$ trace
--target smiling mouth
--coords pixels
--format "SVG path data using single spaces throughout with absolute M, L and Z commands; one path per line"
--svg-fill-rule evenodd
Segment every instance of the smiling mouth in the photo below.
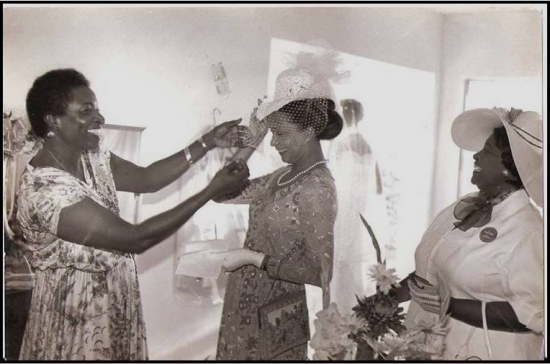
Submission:
M 482 171 L 482 168 L 480 166 L 476 165 L 474 165 L 473 172 L 478 173 Z

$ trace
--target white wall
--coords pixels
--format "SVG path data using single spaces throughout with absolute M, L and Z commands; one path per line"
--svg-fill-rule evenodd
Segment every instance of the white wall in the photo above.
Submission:
M 23 108 L 26 93 L 34 78 L 50 69 L 62 67 L 75 67 L 90 79 L 101 109 L 108 123 L 147 127 L 143 135 L 141 161 L 145 165 L 179 150 L 193 140 L 212 120 L 212 108 L 224 106 L 215 91 L 209 64 L 224 62 L 232 93 L 226 102 L 222 117 L 226 119 L 248 115 L 257 98 L 267 92 L 270 38 L 274 37 L 299 42 L 322 38 L 338 50 L 368 58 L 433 72 L 439 75 L 443 24 L 443 16 L 427 10 L 415 9 L 389 9 L 360 7 L 346 8 L 212 8 L 121 8 L 106 9 L 93 6 L 73 8 L 4 8 L 3 20 L 4 106 Z M 151 359 L 202 359 L 212 351 L 213 329 L 219 325 L 219 308 L 210 310 L 186 308 L 174 300 L 171 293 L 175 236 L 138 257 L 138 261 Z M 179 199 L 179 184 L 175 183 L 156 194 L 144 197 L 142 218 L 146 218 L 175 205 Z M 212 318 L 210 327 L 199 324 L 196 317 L 206 315 Z
M 444 24 L 439 119 L 438 125 L 437 152 L 434 179 L 435 188 L 432 204 L 432 216 L 457 199 L 459 150 L 452 141 L 450 132 L 452 121 L 463 111 L 463 103 L 465 80 L 476 78 L 495 78 L 542 77 L 542 23 L 541 14 L 536 11 L 487 11 L 478 13 L 446 15 Z M 514 105 L 502 105 L 502 107 L 509 107 Z

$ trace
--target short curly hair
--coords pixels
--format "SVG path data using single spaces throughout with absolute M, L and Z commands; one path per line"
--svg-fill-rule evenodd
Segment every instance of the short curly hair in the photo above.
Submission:
M 523 184 L 515 163 L 511 149 L 510 142 L 506 130 L 504 126 L 493 129 L 493 133 L 495 137 L 496 144 L 501 152 L 501 156 L 502 162 L 506 169 L 510 172 L 511 176 L 507 181 L 518 188 L 522 188 Z
M 83 86 L 89 87 L 90 84 L 84 75 L 74 69 L 58 69 L 50 71 L 38 77 L 34 82 L 27 95 L 26 102 L 26 110 L 34 133 L 41 138 L 45 137 L 48 130 L 48 126 L 44 120 L 46 115 L 60 116 L 65 114 L 67 106 L 71 100 L 71 93 L 75 88 Z

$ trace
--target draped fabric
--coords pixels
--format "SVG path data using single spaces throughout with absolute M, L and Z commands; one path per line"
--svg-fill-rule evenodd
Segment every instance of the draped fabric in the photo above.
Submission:
M 143 128 L 118 126 L 112 125 L 104 125 L 105 137 L 104 147 L 118 156 L 135 164 L 139 164 L 140 147 L 141 139 L 141 135 Z M 134 193 L 129 192 L 117 191 L 117 198 L 119 202 L 120 217 L 132 223 L 137 223 L 139 219 L 139 210 L 138 199 Z
M 175 253 L 176 263 L 183 254 L 202 249 L 225 250 L 242 247 L 246 233 L 246 207 L 209 202 L 199 210 L 178 230 Z M 194 277 L 176 274 L 173 280 L 173 295 L 182 306 L 207 307 L 213 307 L 223 302 L 223 294 L 226 281 L 226 277 L 222 275 L 216 279 L 212 278 Z M 180 200 L 185 200 L 206 186 L 223 166 L 226 158 L 230 157 L 230 151 L 221 149 L 216 149 L 211 151 L 204 157 L 191 167 L 181 181 Z M 203 327 L 209 327 L 207 321 L 212 320 L 210 314 L 216 311 L 212 310 L 202 317 L 196 317 L 197 322 L 204 321 Z M 215 333 L 211 333 L 210 337 L 216 337 Z
M 338 199 L 338 212 L 335 224 L 334 239 L 334 272 L 331 284 L 331 301 L 337 303 L 341 313 L 351 313 L 351 308 L 357 304 L 356 296 L 366 296 L 375 292 L 375 284 L 368 278 L 369 267 L 377 263 L 376 254 L 369 234 L 359 217 L 361 213 L 373 229 L 378 240 L 383 250 L 388 234 L 388 223 L 385 202 L 376 160 L 369 145 L 363 137 L 355 128 L 348 128 L 343 131 L 341 135 L 332 142 L 328 155 L 328 165 L 334 176 Z
M 489 198 L 480 192 L 477 196 L 467 196 L 459 200 L 455 206 L 454 213 L 455 218 L 459 219 L 460 221 L 454 223 L 455 227 L 463 231 L 466 231 L 473 227 L 480 227 L 485 225 L 491 221 L 493 206 L 501 202 L 517 189 L 512 189 L 499 194 L 493 198 Z

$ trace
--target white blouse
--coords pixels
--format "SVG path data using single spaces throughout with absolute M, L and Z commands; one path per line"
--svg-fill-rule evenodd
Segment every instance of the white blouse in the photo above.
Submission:
M 470 299 L 488 302 L 495 301 L 506 301 L 511 304 L 520 322 L 527 326 L 533 333 L 512 333 L 489 330 L 489 337 L 494 359 L 528 359 L 539 353 L 544 327 L 543 311 L 544 307 L 543 224 L 542 219 L 538 212 L 530 203 L 525 190 L 521 189 L 511 195 L 499 204 L 494 206 L 490 223 L 478 228 L 473 227 L 466 231 L 454 228 L 455 219 L 453 213 L 455 203 L 444 210 L 439 214 L 424 235 L 415 255 L 416 273 L 438 287 L 443 301 L 450 295 L 455 298 Z M 452 318 L 449 324 L 449 332 L 446 339 L 445 358 L 450 359 L 464 359 L 473 356 L 488 360 L 488 350 L 482 329 L 475 328 Z M 424 311 L 412 301 L 406 323 L 411 323 L 432 315 Z

